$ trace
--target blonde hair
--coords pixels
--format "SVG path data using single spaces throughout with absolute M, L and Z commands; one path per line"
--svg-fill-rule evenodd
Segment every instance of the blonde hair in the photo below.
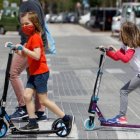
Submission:
M 140 47 L 140 31 L 138 27 L 133 23 L 129 22 L 126 22 L 122 24 L 120 32 L 120 38 L 124 44 L 130 47 L 131 48 L 135 48 Z
M 27 12 L 20 14 L 20 18 L 25 17 L 23 16 L 28 16 L 29 19 L 33 24 L 35 28 L 35 31 L 41 33 L 42 35 L 42 28 L 40 24 L 38 16 L 34 11 L 29 11 L 31 12 Z

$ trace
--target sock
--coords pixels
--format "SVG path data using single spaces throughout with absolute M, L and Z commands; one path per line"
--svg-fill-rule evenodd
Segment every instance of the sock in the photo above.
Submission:
M 19 106 L 23 109 L 26 110 L 26 105 L 22 106 Z
M 26 108 L 26 105 L 22 106 L 19 107 L 23 108 Z
M 69 115 L 65 115 L 62 119 L 65 123 L 66 122 L 70 120 L 70 119 Z
M 36 111 L 36 115 L 39 117 L 41 117 L 44 113 L 44 111 Z
M 29 123 L 33 124 L 31 125 L 36 125 L 37 123 L 36 118 L 29 118 Z

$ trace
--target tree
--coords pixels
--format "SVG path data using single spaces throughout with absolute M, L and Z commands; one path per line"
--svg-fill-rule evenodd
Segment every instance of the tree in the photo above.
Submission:
M 78 2 L 82 3 L 83 0 L 40 0 L 43 6 L 45 13 L 47 12 L 48 13 L 50 11 L 57 13 L 57 12 L 66 11 L 74 11 L 75 9 L 76 3 Z M 98 6 L 99 7 L 103 6 L 106 7 L 111 7 L 109 6 L 115 7 L 116 5 L 116 1 L 118 0 L 89 0 L 90 7 L 94 7 Z M 131 2 L 129 1 L 133 2 L 131 1 L 135 2 L 133 1 L 137 2 L 140 2 L 140 0 L 122 0 L 122 2 Z M 14 2 L 18 4 L 19 6 L 19 0 L 9 0 L 10 3 Z M 0 9 L 4 8 L 3 7 L 2 2 L 3 4 L 3 0 L 0 0 Z
M 49 11 L 53 11 L 51 12 L 56 13 L 64 11 L 70 11 L 75 10 L 75 6 L 78 1 L 82 2 L 80 1 L 82 0 L 41 0 L 45 2 L 45 5 L 48 5 L 46 6 L 50 8 L 46 8 L 50 10 Z M 49 10 L 45 10 L 47 11 Z

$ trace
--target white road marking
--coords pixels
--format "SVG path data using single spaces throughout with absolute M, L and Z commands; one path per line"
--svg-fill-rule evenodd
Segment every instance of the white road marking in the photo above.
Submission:
M 119 73 L 123 73 L 121 74 L 126 73 L 121 69 L 115 69 L 111 68 L 113 69 L 105 69 L 106 72 L 107 70 L 107 72 L 112 74 Z
M 139 129 L 127 128 L 112 128 L 117 131 L 116 132 L 118 139 L 140 139 L 140 130 Z

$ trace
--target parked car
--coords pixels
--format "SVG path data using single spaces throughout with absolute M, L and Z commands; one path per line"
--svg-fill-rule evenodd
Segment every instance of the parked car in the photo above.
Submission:
M 67 23 L 68 21 L 67 13 L 66 12 L 62 12 L 58 14 L 56 19 L 56 23 Z
M 88 27 L 89 27 L 90 16 L 90 12 L 87 13 L 87 14 L 81 16 L 80 15 L 79 24 L 84 25 Z
M 68 12 L 67 16 L 68 22 L 69 23 L 77 23 L 78 22 L 78 18 L 75 12 Z
M 51 14 L 49 20 L 50 23 L 56 23 L 57 18 L 57 14 Z
M 78 19 L 78 18 L 75 12 L 60 12 L 62 13 L 54 14 L 46 14 L 45 18 L 46 22 L 51 23 L 77 23 Z
M 0 21 L 0 34 L 3 34 L 7 31 L 18 31 L 20 26 L 18 19 L 18 11 L 19 9 L 15 7 L 10 7 L 3 9 L 3 10 Z
M 50 14 L 46 14 L 45 18 L 46 22 L 48 22 L 49 24 L 50 20 L 49 22 L 50 18 Z
M 140 26 L 140 2 L 126 2 L 122 4 L 122 14 L 121 23 L 126 22 L 124 21 L 129 21 L 134 23 L 139 26 Z
M 122 11 L 123 10 L 119 9 L 116 14 L 112 19 L 112 23 L 111 27 L 112 35 L 113 36 L 116 34 L 114 33 L 119 33 L 120 32 L 121 24 L 121 15 Z
M 97 8 L 91 8 L 91 11 L 90 24 L 92 27 L 99 28 L 101 30 L 111 30 L 112 18 L 112 17 L 116 15 L 117 9 L 118 8 L 108 7 L 101 7 Z

